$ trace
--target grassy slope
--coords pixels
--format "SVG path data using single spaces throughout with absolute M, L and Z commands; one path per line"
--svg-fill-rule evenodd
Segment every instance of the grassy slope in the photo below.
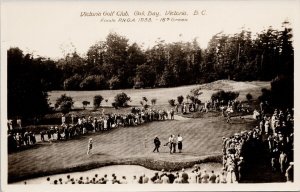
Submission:
M 210 95 L 220 89 L 229 90 L 239 91 L 240 93 L 239 100 L 245 100 L 245 96 L 247 93 L 251 93 L 255 100 L 261 93 L 261 88 L 265 87 L 267 88 L 271 87 L 269 82 L 252 81 L 254 82 L 239 82 L 223 80 L 219 80 L 208 84 L 198 85 L 193 85 L 170 88 L 144 89 L 137 89 L 115 90 L 87 91 L 55 91 L 49 92 L 49 98 L 51 103 L 54 104 L 57 98 L 61 95 L 65 93 L 73 98 L 75 102 L 74 105 L 75 108 L 82 108 L 82 100 L 90 101 L 91 105 L 88 107 L 92 107 L 93 99 L 94 96 L 100 94 L 106 99 L 108 99 L 108 102 L 103 101 L 101 106 L 108 106 L 110 107 L 115 95 L 119 93 L 124 92 L 131 97 L 132 102 L 129 103 L 129 105 L 136 106 L 140 106 L 140 101 L 143 96 L 147 97 L 149 101 L 148 103 L 151 104 L 150 100 L 153 98 L 157 98 L 157 106 L 164 106 L 168 104 L 168 99 L 176 99 L 180 95 L 186 96 L 187 94 L 191 94 L 190 91 L 197 88 L 202 87 L 201 91 L 203 94 L 198 98 L 202 101 L 206 101 L 210 100 Z

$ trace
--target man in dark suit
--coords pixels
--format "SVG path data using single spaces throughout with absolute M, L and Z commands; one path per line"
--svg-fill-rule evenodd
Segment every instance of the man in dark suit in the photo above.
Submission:
M 157 151 L 158 152 L 159 152 L 159 148 L 161 143 L 157 135 L 156 134 L 154 141 L 155 148 L 154 148 L 153 152 Z

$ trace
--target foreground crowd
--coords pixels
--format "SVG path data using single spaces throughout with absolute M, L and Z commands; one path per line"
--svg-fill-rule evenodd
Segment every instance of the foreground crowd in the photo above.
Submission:
M 242 181 L 244 177 L 245 169 L 248 165 L 249 161 L 251 161 L 255 158 L 260 158 L 260 153 L 262 150 L 267 148 L 269 152 L 270 161 L 269 161 L 273 171 L 279 171 L 285 176 L 287 181 L 293 181 L 293 161 L 294 137 L 293 132 L 294 123 L 292 110 L 286 110 L 286 112 L 275 109 L 273 114 L 270 116 L 263 114 L 263 110 L 254 117 L 260 121 L 259 126 L 257 126 L 253 129 L 249 131 L 243 131 L 228 138 L 223 137 L 223 167 L 226 172 L 231 183 Z
M 64 179 L 60 178 L 53 181 L 49 176 L 46 181 L 50 184 L 54 184 L 58 185 L 63 184 L 178 184 L 185 183 L 198 184 L 202 183 L 204 184 L 211 183 L 215 184 L 216 183 L 227 183 L 225 172 L 223 172 L 220 174 L 216 174 L 213 170 L 209 172 L 205 170 L 202 171 L 199 166 L 195 166 L 191 172 L 188 172 L 183 169 L 178 172 L 174 172 L 162 170 L 161 172 L 155 172 L 153 176 L 143 174 L 139 176 L 133 176 L 132 178 L 128 178 L 125 176 L 120 177 L 115 174 L 110 175 L 109 177 L 106 173 L 103 177 L 99 177 L 97 173 L 92 178 L 80 176 L 79 178 L 74 178 L 69 175 Z

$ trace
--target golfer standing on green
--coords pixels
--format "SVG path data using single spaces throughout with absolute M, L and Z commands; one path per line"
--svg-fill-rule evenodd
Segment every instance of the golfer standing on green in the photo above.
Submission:
M 92 150 L 93 141 L 92 138 L 90 138 L 88 144 L 88 149 L 87 154 L 88 156 L 91 152 L 92 155 L 91 149 Z

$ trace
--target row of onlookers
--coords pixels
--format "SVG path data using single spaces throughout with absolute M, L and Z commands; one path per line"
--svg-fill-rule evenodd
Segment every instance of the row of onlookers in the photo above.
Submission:
M 209 172 L 206 170 L 201 170 L 199 166 L 195 166 L 192 171 L 188 172 L 183 169 L 177 172 L 166 171 L 162 170 L 161 172 L 155 172 L 153 176 L 149 175 L 142 174 L 138 176 L 134 175 L 132 178 L 128 178 L 125 176 L 117 176 L 115 173 L 110 176 L 106 174 L 102 177 L 97 174 L 91 177 L 86 177 L 80 176 L 77 178 L 71 177 L 71 175 L 67 175 L 65 179 L 61 178 L 57 179 L 51 179 L 51 177 L 46 178 L 49 184 L 61 185 L 59 184 L 189 184 L 187 183 L 196 184 L 201 184 L 201 183 L 205 184 L 210 183 L 215 184 L 220 183 L 224 184 L 226 183 L 230 183 L 226 174 L 223 170 L 220 174 L 215 173 L 214 170 Z

